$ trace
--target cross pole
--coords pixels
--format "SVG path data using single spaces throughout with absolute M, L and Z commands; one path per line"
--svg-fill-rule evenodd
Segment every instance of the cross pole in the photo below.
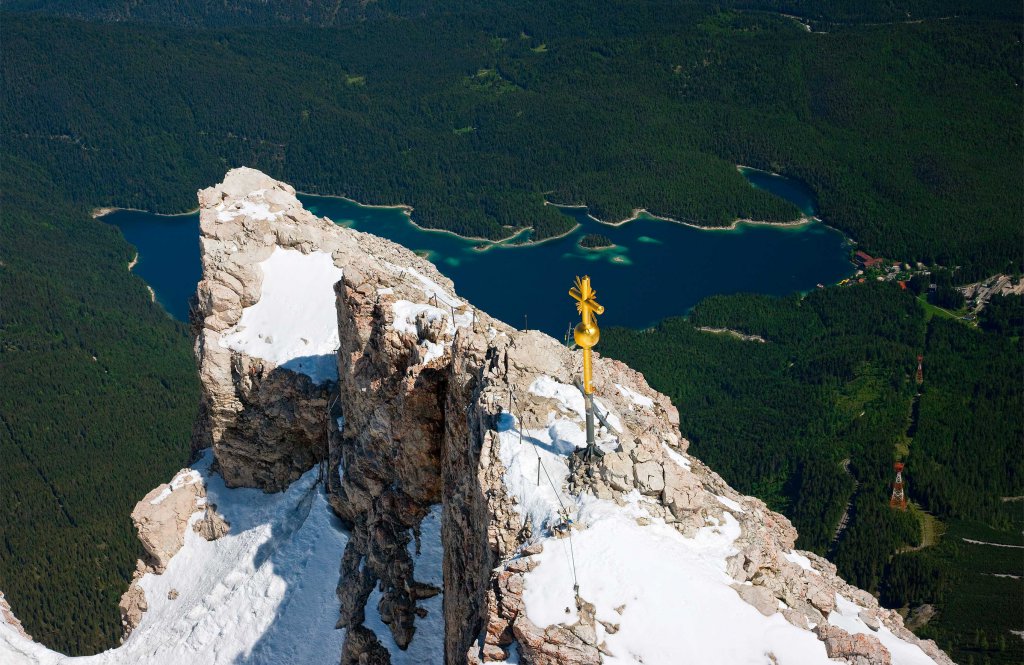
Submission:
M 595 435 L 592 372 L 592 359 L 591 350 L 599 341 L 600 333 L 595 316 L 604 314 L 604 308 L 596 300 L 596 292 L 591 287 L 589 275 L 582 278 L 576 277 L 574 286 L 568 293 L 576 302 L 577 311 L 581 316 L 581 322 L 574 328 L 574 340 L 579 347 L 583 349 L 583 383 L 581 388 L 585 401 L 587 446 L 582 455 L 584 461 L 588 464 L 603 454 L 596 446 Z

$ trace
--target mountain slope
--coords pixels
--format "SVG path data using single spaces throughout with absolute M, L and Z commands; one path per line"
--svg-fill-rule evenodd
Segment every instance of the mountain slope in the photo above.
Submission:
M 596 439 L 605 456 L 588 468 L 575 453 L 584 445 L 582 396 L 572 382 L 578 377 L 577 355 L 543 333 L 517 331 L 464 303 L 432 265 L 404 248 L 314 217 L 302 208 L 291 188 L 247 168 L 230 171 L 223 184 L 200 193 L 205 277 L 199 288 L 202 329 L 197 347 L 204 392 L 204 432 L 221 477 L 210 475 L 211 453 L 197 467 L 207 483 L 207 502 L 230 522 L 230 533 L 207 543 L 185 528 L 184 545 L 161 575 L 144 575 L 139 583 L 149 609 L 123 646 L 91 660 L 108 663 L 210 662 L 417 662 L 674 663 L 681 657 L 708 662 L 905 664 L 950 663 L 941 651 L 905 630 L 900 616 L 836 576 L 834 566 L 813 554 L 793 550 L 796 530 L 757 499 L 740 495 L 686 450 L 689 444 L 678 436 L 678 414 L 667 398 L 650 389 L 640 374 L 615 361 L 595 358 L 596 408 L 602 416 Z M 30 643 L 5 622 L 0 646 L 15 663 L 60 663 L 62 656 Z M 284 317 L 246 315 L 334 291 L 338 328 L 322 327 L 320 307 L 301 307 Z M 324 345 L 337 346 L 336 375 L 307 360 L 323 356 Z M 176 483 L 147 495 L 142 507 L 174 494 Z M 281 333 L 302 332 L 310 355 Z M 286 272 L 273 267 L 282 252 L 294 265 Z M 326 258 L 341 272 L 312 270 Z M 275 495 L 228 485 L 287 490 Z

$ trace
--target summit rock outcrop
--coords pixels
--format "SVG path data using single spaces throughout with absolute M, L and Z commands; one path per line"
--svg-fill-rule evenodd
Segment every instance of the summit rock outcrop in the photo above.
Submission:
M 203 272 L 192 320 L 204 396 L 193 445 L 213 449 L 141 500 L 131 514 L 146 553 L 121 607 L 128 638 L 122 646 L 90 658 L 108 665 L 175 665 L 194 655 L 196 663 L 325 662 L 366 665 L 500 663 L 588 665 L 607 662 L 659 664 L 756 662 L 780 665 L 950 665 L 947 655 L 907 630 L 900 615 L 840 578 L 827 559 L 793 549 L 798 535 L 788 520 L 755 498 L 741 495 L 688 451 L 676 408 L 627 365 L 598 355 L 593 359 L 599 460 L 586 464 L 577 453 L 585 444 L 580 355 L 541 332 L 516 330 L 459 298 L 452 283 L 417 254 L 386 240 L 339 226 L 304 209 L 292 188 L 252 169 L 234 169 L 220 185 L 199 192 Z M 0 661 L 46 665 L 69 662 L 26 636 L 0 596 Z
M 194 321 L 204 402 L 194 445 L 211 448 L 227 484 L 279 491 L 318 462 L 330 504 L 351 532 L 339 567 L 339 627 L 346 631 L 341 663 L 464 662 L 599 663 L 614 655 L 621 662 L 678 662 L 665 655 L 693 648 L 696 661 L 715 663 L 767 653 L 771 662 L 950 663 L 933 643 L 915 638 L 895 612 L 881 608 L 871 595 L 844 583 L 828 560 L 793 549 L 797 535 L 789 521 L 755 498 L 741 495 L 687 451 L 675 407 L 626 364 L 597 356 L 594 368 L 602 459 L 588 468 L 575 453 L 584 441 L 579 356 L 542 332 L 516 330 L 459 299 L 452 283 L 425 259 L 389 241 L 336 225 L 305 210 L 291 187 L 250 169 L 235 169 L 218 186 L 200 192 L 203 274 Z

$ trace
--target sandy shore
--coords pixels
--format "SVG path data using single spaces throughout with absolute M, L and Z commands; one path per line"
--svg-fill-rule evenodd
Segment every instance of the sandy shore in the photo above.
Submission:
M 645 214 L 646 218 L 679 224 L 704 231 L 727 231 L 734 230 L 740 225 L 751 225 L 781 227 L 797 227 L 812 223 L 822 223 L 821 219 L 815 216 L 811 217 L 804 216 L 792 221 L 779 222 L 748 219 L 744 218 L 734 220 L 729 226 L 707 226 L 652 214 L 644 208 L 634 208 L 630 217 L 617 221 L 607 221 L 595 217 L 588 212 L 587 216 L 595 222 L 612 227 L 618 227 L 643 218 L 640 216 Z M 583 208 L 587 206 L 581 204 L 565 205 L 546 202 L 544 204 L 564 208 Z
M 91 218 L 96 219 L 102 217 L 118 210 L 120 208 L 112 207 L 101 207 L 99 208 L 95 208 L 91 213 Z
M 200 211 L 199 207 L 185 212 L 165 214 L 166 213 L 153 213 L 147 210 L 127 207 L 100 207 L 92 210 L 91 215 L 92 219 L 97 219 L 112 213 L 120 211 L 127 211 L 142 212 L 162 217 L 178 217 L 191 215 Z
M 401 210 L 410 216 L 414 209 L 412 206 L 405 204 L 366 204 L 344 196 L 321 194 L 309 192 L 296 191 L 297 195 L 313 196 L 343 200 L 357 205 L 364 208 L 385 209 L 396 209 Z

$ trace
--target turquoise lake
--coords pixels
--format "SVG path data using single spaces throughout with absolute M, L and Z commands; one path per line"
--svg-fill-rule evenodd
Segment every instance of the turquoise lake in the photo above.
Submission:
M 575 307 L 567 293 L 576 275 L 589 274 L 606 313 L 599 320 L 605 326 L 649 327 L 665 317 L 684 314 L 700 300 L 710 295 L 749 292 L 782 295 L 840 281 L 854 271 L 844 235 L 817 222 L 791 227 L 741 224 L 733 230 L 703 230 L 646 216 L 616 227 L 591 219 L 582 208 L 562 209 L 577 221 L 578 227 L 566 236 L 530 245 L 499 244 L 480 251 L 481 243 L 448 233 L 421 230 L 400 209 L 367 207 L 344 199 L 300 194 L 304 207 L 341 225 L 389 238 L 427 257 L 455 283 L 458 294 L 480 308 L 516 327 L 538 328 L 560 339 L 576 318 Z M 119 227 L 127 240 L 139 250 L 139 261 L 133 270 L 154 289 L 157 299 L 173 317 L 187 321 L 189 300 L 200 277 L 198 214 L 167 216 L 120 209 L 101 218 Z M 756 186 L 789 199 L 809 215 L 814 214 L 814 195 L 798 182 L 763 172 L 744 169 L 744 175 Z M 601 233 L 615 242 L 615 247 L 596 251 L 580 248 L 579 239 L 587 233 Z

